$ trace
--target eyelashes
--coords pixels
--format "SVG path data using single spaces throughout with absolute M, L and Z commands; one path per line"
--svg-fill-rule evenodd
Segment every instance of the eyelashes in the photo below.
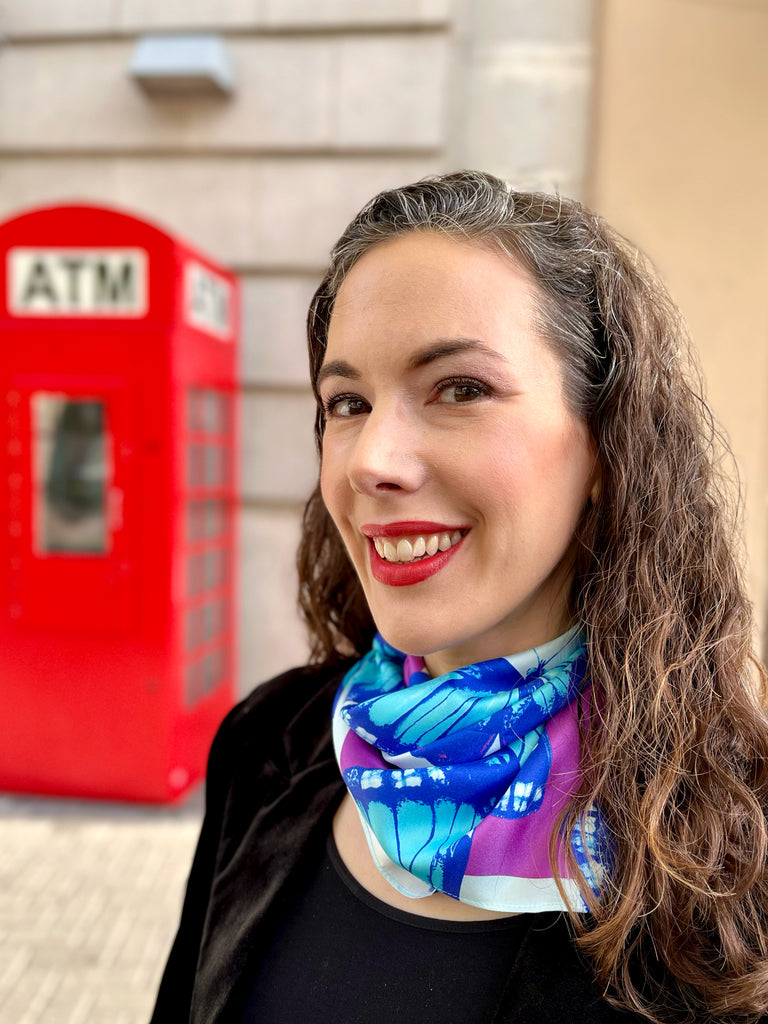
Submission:
M 493 388 L 486 382 L 473 377 L 457 376 L 440 380 L 434 387 L 429 400 L 430 404 L 452 405 L 471 404 L 493 395 Z M 325 398 L 321 397 L 321 409 L 326 419 L 335 418 L 352 418 L 370 411 L 370 403 L 359 394 L 345 392 L 337 394 L 332 394 Z
M 368 403 L 358 395 L 350 394 L 340 394 L 321 400 L 321 407 L 325 418 L 337 417 L 348 418 L 361 414 L 369 409 Z
M 472 402 L 492 394 L 492 388 L 486 383 L 471 377 L 453 377 L 442 381 L 435 387 L 440 397 L 446 396 L 446 401 L 450 404 L 463 404 Z M 453 400 L 447 397 L 453 392 Z

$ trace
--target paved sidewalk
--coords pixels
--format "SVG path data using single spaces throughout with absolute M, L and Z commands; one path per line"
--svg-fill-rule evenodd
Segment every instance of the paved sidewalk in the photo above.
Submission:
M 0 1022 L 13 1024 L 146 1024 L 169 946 L 177 924 L 183 890 L 202 816 L 202 796 L 199 790 L 182 807 L 171 809 L 85 802 L 0 796 Z

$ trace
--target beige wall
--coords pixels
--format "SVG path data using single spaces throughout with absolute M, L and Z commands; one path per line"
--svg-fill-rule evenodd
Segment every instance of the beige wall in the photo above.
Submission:
M 332 243 L 359 206 L 377 190 L 457 166 L 480 166 L 523 183 L 578 194 L 582 188 L 587 155 L 593 0 L 43 0 L 0 0 L 0 219 L 24 206 L 73 198 L 119 204 L 162 223 L 238 271 L 243 281 L 243 392 L 241 690 L 303 659 L 306 648 L 295 610 L 294 555 L 300 511 L 316 474 L 303 328 L 306 307 Z M 214 31 L 224 36 L 235 66 L 236 91 L 230 99 L 149 97 L 128 77 L 128 64 L 136 38 L 144 31 Z
M 599 21 L 600 47 L 593 177 L 588 197 L 595 207 L 653 257 L 687 317 L 704 365 L 711 403 L 729 435 L 739 463 L 746 496 L 746 528 L 751 588 L 761 628 L 765 629 L 768 525 L 766 521 L 768 394 L 768 220 L 763 204 L 768 184 L 768 138 L 766 128 L 768 98 L 768 5 L 761 0 L 603 0 Z

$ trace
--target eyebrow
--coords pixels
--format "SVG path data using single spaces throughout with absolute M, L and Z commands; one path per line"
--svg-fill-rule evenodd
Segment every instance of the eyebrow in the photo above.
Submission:
M 507 361 L 501 353 L 487 345 L 478 339 L 460 337 L 460 338 L 440 340 L 434 344 L 416 353 L 409 359 L 407 364 L 409 369 L 416 369 L 429 364 L 438 359 L 467 351 L 478 352 L 495 358 L 499 360 Z
M 442 358 L 469 351 L 481 353 L 505 362 L 506 358 L 495 349 L 477 339 L 463 338 L 442 339 L 412 355 L 407 362 L 407 369 L 412 370 L 420 368 Z M 327 378 L 336 376 L 351 380 L 359 380 L 362 376 L 352 365 L 343 360 L 332 360 L 321 367 L 317 375 L 316 386 L 320 386 Z

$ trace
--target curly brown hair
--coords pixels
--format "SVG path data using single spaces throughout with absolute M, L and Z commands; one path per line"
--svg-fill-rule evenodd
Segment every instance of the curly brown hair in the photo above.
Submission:
M 752 618 L 737 555 L 734 482 L 721 468 L 729 450 L 713 422 L 678 311 L 644 258 L 601 219 L 576 202 L 547 194 L 517 192 L 492 175 L 467 171 L 436 177 L 377 195 L 354 219 L 332 251 L 330 266 L 309 307 L 308 330 L 312 381 L 322 364 L 333 305 L 343 279 L 362 254 L 382 240 L 411 231 L 439 231 L 501 252 L 530 274 L 538 290 L 537 328 L 560 359 L 568 406 L 588 423 L 599 450 L 601 491 L 581 517 L 571 608 L 586 630 L 592 687 L 584 692 L 582 724 L 582 782 L 551 842 L 551 862 L 558 882 L 556 848 L 561 844 L 571 872 L 580 882 L 591 915 L 571 914 L 576 937 L 609 1001 L 655 1021 L 753 1021 L 768 1010 L 768 724 L 764 715 L 766 674 L 752 654 Z M 368 650 L 374 629 L 363 592 L 317 488 L 307 504 L 299 560 L 301 607 L 313 640 L 313 659 L 325 662 Z M 561 842 L 597 804 L 613 833 L 614 864 L 597 899 L 581 875 L 569 843 Z M 315 437 L 322 453 L 323 415 L 319 401 Z

